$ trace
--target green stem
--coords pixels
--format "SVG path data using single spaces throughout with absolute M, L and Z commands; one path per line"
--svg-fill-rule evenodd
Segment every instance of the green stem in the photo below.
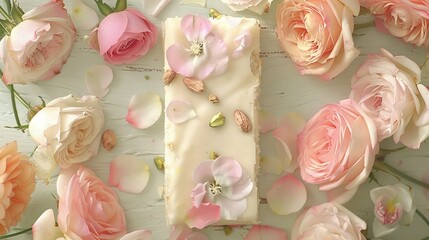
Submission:
M 11 23 L 15 22 L 13 20 L 9 15 L 3 8 L 3 7 L 0 6 L 0 14 L 4 16 L 6 20 L 7 20 Z
M 11 4 L 10 0 L 4 0 L 5 5 L 7 10 L 8 10 L 8 13 L 12 12 L 11 11 Z
M 13 84 L 11 84 L 7 86 L 9 88 L 11 95 L 11 101 L 13 109 L 13 111 L 16 123 L 19 128 L 22 127 L 20 122 L 18 113 L 16 103 L 14 91 L 14 87 Z M 20 130 L 23 132 L 24 132 L 24 130 Z
M 30 104 L 26 101 L 24 99 L 15 89 L 14 92 L 16 98 L 17 98 L 22 105 L 28 109 L 31 109 L 32 108 Z
M 0 236 L 0 239 L 4 239 L 19 235 L 30 231 L 32 230 L 32 228 L 28 228 L 11 234 L 8 234 Z
M 429 221 L 423 213 L 417 209 L 416 208 L 416 213 L 429 227 Z
M 391 166 L 390 166 L 382 161 L 376 160 L 374 163 L 374 169 L 380 170 L 384 172 L 388 173 L 396 177 L 402 178 L 407 180 L 420 186 L 424 188 L 429 189 L 429 184 L 416 179 L 398 170 Z
M 421 66 L 420 64 L 420 69 L 424 69 L 423 68 L 426 64 L 429 58 L 428 56 L 428 59 L 427 57 Z

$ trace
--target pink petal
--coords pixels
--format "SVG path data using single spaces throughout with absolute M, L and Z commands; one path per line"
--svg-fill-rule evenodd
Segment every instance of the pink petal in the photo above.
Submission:
M 259 128 L 262 133 L 266 133 L 271 130 L 275 128 L 277 125 L 277 121 L 275 116 L 272 112 L 264 111 L 260 111 L 259 114 L 259 120 L 260 126 Z
M 232 200 L 240 200 L 248 196 L 252 190 L 253 188 L 253 183 L 250 176 L 247 172 L 243 170 L 241 179 L 237 182 L 229 187 L 223 187 L 222 190 L 222 195 Z
M 242 56 L 243 56 L 245 49 L 249 47 L 251 43 L 251 37 L 249 33 L 247 32 L 245 32 L 240 35 L 233 40 L 234 42 L 235 47 L 236 47 L 233 52 L 232 55 L 233 58 L 238 58 Z
M 221 74 L 225 72 L 228 65 L 229 59 L 226 45 L 222 38 L 215 36 L 211 34 L 206 37 L 204 44 L 204 50 L 208 58 L 201 64 L 196 66 L 196 71 L 194 75 L 197 79 L 203 80 L 209 76 L 216 76 Z
M 131 99 L 128 106 L 128 113 L 126 117 L 127 122 L 135 127 L 140 129 L 144 129 L 149 127 L 153 125 L 160 117 L 162 112 L 162 105 L 161 100 L 159 95 L 154 93 L 149 92 L 147 93 L 134 95 Z
M 205 183 L 198 183 L 194 188 L 191 193 L 192 202 L 195 207 L 199 208 L 206 194 L 206 188 L 207 182 Z
M 221 215 L 223 219 L 230 220 L 236 220 L 243 214 L 244 214 L 247 208 L 247 201 L 246 199 L 236 200 L 231 200 L 225 197 L 220 197 L 214 200 L 220 207 L 221 209 Z
M 69 183 L 71 178 L 76 174 L 79 168 L 79 166 L 78 164 L 74 164 L 69 167 L 64 169 L 61 169 L 60 173 L 57 179 L 57 183 L 56 185 L 57 189 L 57 193 L 59 197 L 60 198 L 64 197 L 66 193 L 67 187 Z
M 144 8 L 146 12 L 147 10 L 151 15 L 156 16 L 172 1 L 170 0 L 160 0 L 156 1 L 152 0 L 143 0 L 143 10 Z
M 194 57 L 190 55 L 184 47 L 178 44 L 174 44 L 169 47 L 166 52 L 166 56 L 167 58 L 168 64 L 173 71 L 187 77 L 193 77 L 196 68 L 193 63 Z
M 234 159 L 229 157 L 221 156 L 214 160 L 214 161 L 211 167 L 211 170 L 213 175 L 216 182 L 222 186 L 231 186 L 236 183 L 241 179 L 242 175 L 242 169 L 239 163 Z
M 273 212 L 279 215 L 287 215 L 299 211 L 304 205 L 307 199 L 307 192 L 305 187 L 300 180 L 293 175 L 289 174 L 280 178 L 274 183 L 270 189 L 267 194 L 267 201 L 270 208 Z
M 141 230 L 137 230 L 127 234 L 120 238 L 120 240 L 151 240 L 152 238 L 152 233 L 150 230 L 142 229 Z
M 109 48 L 117 43 L 124 33 L 127 27 L 128 23 L 128 18 L 124 12 L 115 12 L 105 17 L 101 22 L 98 28 L 98 35 L 97 35 L 100 51 L 100 55 L 104 55 L 109 49 Z M 115 32 L 110 30 L 115 29 Z
M 189 227 L 201 229 L 211 224 L 212 223 L 217 222 L 220 218 L 220 206 L 210 203 L 202 203 L 199 208 L 193 207 L 192 208 L 188 213 L 186 222 Z
M 186 37 L 189 41 L 202 40 L 204 40 L 206 37 L 210 32 L 212 28 L 211 22 L 208 20 L 197 15 L 187 15 L 181 19 L 181 28 Z
M 62 237 L 64 237 L 64 235 L 61 231 L 58 226 L 55 226 L 55 220 L 54 213 L 52 209 L 48 209 L 41 215 L 40 216 L 32 226 L 32 230 L 33 240 L 47 240 L 56 239 Z
M 193 176 L 192 177 L 194 182 L 197 183 L 201 183 L 210 182 L 214 180 L 211 168 L 212 168 L 213 161 L 211 160 L 207 160 L 202 162 L 197 166 L 196 166 L 193 172 Z
M 196 117 L 197 115 L 195 111 L 190 102 L 180 99 L 176 99 L 178 100 L 172 100 L 168 105 L 166 109 L 166 114 L 168 119 L 172 122 L 176 124 L 186 122 L 186 121 Z
M 111 68 L 109 66 L 105 65 L 94 65 L 87 69 L 86 73 L 85 74 L 85 81 L 88 93 L 92 95 L 96 96 L 100 98 L 105 96 L 108 94 L 109 90 L 109 86 L 111 83 L 113 79 L 113 72 Z
M 245 236 L 244 240 L 268 240 L 266 239 L 273 240 L 287 240 L 287 233 L 282 229 L 277 228 L 269 226 L 259 225 L 254 225 L 249 231 L 247 235 Z
M 116 187 L 120 190 L 125 192 L 134 193 L 139 193 L 144 190 L 148 183 L 150 174 L 149 170 L 149 166 L 142 160 L 135 156 L 129 155 L 123 155 L 117 157 L 111 161 L 110 165 L 109 184 Z

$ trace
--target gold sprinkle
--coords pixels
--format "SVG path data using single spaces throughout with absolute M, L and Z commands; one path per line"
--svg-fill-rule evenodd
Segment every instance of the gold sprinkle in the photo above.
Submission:
M 164 170 L 164 164 L 165 160 L 164 157 L 160 156 L 158 156 L 154 158 L 154 163 L 157 169 L 161 171 Z
M 212 151 L 211 153 L 210 151 L 210 159 L 213 160 L 217 159 L 219 156 L 218 154 Z
M 209 17 L 217 19 L 219 19 L 223 16 L 222 15 L 220 12 L 213 8 L 212 7 L 209 11 Z
M 149 75 L 145 75 L 145 80 L 149 80 L 150 78 L 150 76 Z
M 211 127 L 216 128 L 214 127 L 219 127 L 223 125 L 224 125 L 225 121 L 225 118 L 222 112 L 220 112 L 216 114 L 211 118 L 209 125 Z

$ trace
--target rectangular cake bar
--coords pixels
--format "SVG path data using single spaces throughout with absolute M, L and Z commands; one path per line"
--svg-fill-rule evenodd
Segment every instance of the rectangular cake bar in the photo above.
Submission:
M 165 71 L 170 74 L 165 87 L 165 104 L 166 108 L 165 125 L 165 181 L 164 194 L 166 209 L 166 216 L 168 225 L 174 225 L 187 223 L 189 211 L 193 206 L 191 195 L 192 191 L 197 185 L 192 176 L 195 168 L 205 161 L 221 156 L 226 156 L 237 161 L 240 165 L 243 172 L 247 173 L 253 186 L 245 198 L 247 205 L 238 218 L 228 217 L 229 213 L 223 212 L 221 219 L 211 225 L 240 224 L 254 224 L 258 222 L 258 199 L 256 183 L 259 166 L 258 100 L 260 89 L 260 28 L 258 20 L 246 18 L 223 17 L 219 19 L 210 19 L 212 27 L 210 34 L 223 40 L 227 49 L 228 60 L 225 71 L 217 75 L 213 74 L 202 80 L 193 76 L 186 78 L 190 81 L 203 81 L 204 91 L 196 91 L 186 84 L 185 76 L 179 73 L 173 78 L 167 55 L 165 61 Z M 187 39 L 181 25 L 181 18 L 168 18 L 164 24 L 165 52 L 173 45 L 179 45 L 188 49 L 190 55 L 195 54 L 192 40 Z M 168 114 L 172 111 L 170 104 L 177 100 L 188 103 L 196 114 L 190 114 L 189 109 L 179 115 L 187 120 L 179 123 Z M 211 181 L 207 192 L 223 194 L 221 185 Z M 206 50 L 202 45 L 200 51 Z M 199 54 L 209 54 L 204 51 Z

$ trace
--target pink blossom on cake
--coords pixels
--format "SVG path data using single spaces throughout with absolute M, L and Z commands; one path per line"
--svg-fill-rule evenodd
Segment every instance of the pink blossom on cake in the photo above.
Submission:
M 374 121 L 377 128 L 377 133 L 379 141 L 387 138 L 391 136 L 396 143 L 401 142 L 411 148 L 418 148 L 421 142 L 425 140 L 429 135 L 429 95 L 426 87 L 421 84 L 421 70 L 416 63 L 404 56 L 394 56 L 386 50 L 382 49 L 380 54 L 371 54 L 353 77 L 350 98 L 356 102 L 370 118 Z
M 406 42 L 411 43 L 417 46 L 423 46 L 428 47 L 429 43 L 429 2 L 425 0 L 359 0 L 362 6 L 369 9 L 371 13 L 376 17 L 375 22 L 377 29 L 383 32 L 387 32 L 395 36 L 400 38 Z
M 334 202 L 329 202 L 319 205 L 313 206 L 302 213 L 296 220 L 292 229 L 291 240 L 312 239 L 324 240 L 337 239 L 360 240 L 366 239 L 361 231 L 366 229 L 366 224 L 364 221 L 347 209 L 339 204 Z
M 328 80 L 334 78 L 350 65 L 353 60 L 359 55 L 360 51 L 355 48 L 352 35 L 354 26 L 353 15 L 357 16 L 360 9 L 358 0 L 349 0 L 345 1 L 335 0 L 330 1 L 318 0 L 285 0 L 277 7 L 276 20 L 276 29 L 277 35 L 281 48 L 285 50 L 302 74 L 318 75 L 324 80 Z
M 204 227 L 213 222 L 217 221 L 221 217 L 226 220 L 236 220 L 244 213 L 247 208 L 247 202 L 246 197 L 250 194 L 253 189 L 253 183 L 248 173 L 242 169 L 238 161 L 229 157 L 221 156 L 213 160 L 207 160 L 202 162 L 194 168 L 193 177 L 193 181 L 198 184 L 194 188 L 191 195 L 193 206 L 188 217 L 192 220 L 197 218 L 200 219 L 199 223 L 196 227 L 200 228 Z M 196 213 L 204 213 L 205 216 L 199 215 Z M 202 207 L 206 211 L 201 211 Z
M 370 193 L 371 199 L 374 204 L 374 210 L 375 218 L 373 224 L 374 237 L 379 238 L 389 234 L 399 227 L 399 224 L 408 225 L 412 222 L 416 209 L 416 205 L 413 196 L 411 188 L 401 183 L 397 183 L 399 184 L 385 186 L 372 189 Z
M 364 183 L 371 171 L 378 148 L 378 142 L 375 125 L 371 118 L 368 117 L 358 105 L 348 98 L 337 104 L 328 104 L 312 117 L 306 124 L 303 131 L 299 134 L 297 139 L 298 151 L 298 159 L 301 175 L 304 181 L 314 184 L 318 184 L 320 190 L 327 191 L 329 199 L 337 201 L 341 203 L 347 202 L 356 192 L 360 184 Z
M 5 84 L 21 84 L 43 80 L 48 80 L 60 73 L 63 65 L 67 60 L 72 49 L 76 35 L 76 30 L 64 7 L 63 0 L 56 0 L 30 10 L 22 16 L 22 21 L 12 29 L 10 36 L 5 36 L 0 43 L 0 58 L 4 61 L 4 66 L 2 79 Z
M 212 25 L 210 21 L 199 16 L 193 15 L 187 15 L 181 19 L 181 28 L 187 40 L 186 45 L 176 43 L 168 47 L 166 54 L 168 63 L 172 70 L 187 77 L 191 77 L 203 80 L 210 76 L 215 76 L 225 72 L 228 64 L 229 58 L 227 51 L 227 46 L 219 34 L 212 31 Z
M 93 33 L 91 47 L 98 51 L 103 56 L 105 61 L 112 64 L 121 64 L 132 63 L 142 56 L 146 55 L 148 52 L 156 43 L 158 35 L 158 31 L 155 25 L 148 20 L 144 15 L 137 10 L 132 8 L 125 9 L 126 10 L 109 14 L 102 20 L 97 30 Z M 98 36 L 95 38 L 95 34 Z
M 0 148 L 0 177 L 1 181 L 0 186 L 0 236 L 8 232 L 11 226 L 16 226 L 19 222 L 23 213 L 31 199 L 31 195 L 35 188 L 35 173 L 36 171 L 32 164 L 28 161 L 28 157 L 18 152 L 17 151 L 17 142 L 11 142 Z

